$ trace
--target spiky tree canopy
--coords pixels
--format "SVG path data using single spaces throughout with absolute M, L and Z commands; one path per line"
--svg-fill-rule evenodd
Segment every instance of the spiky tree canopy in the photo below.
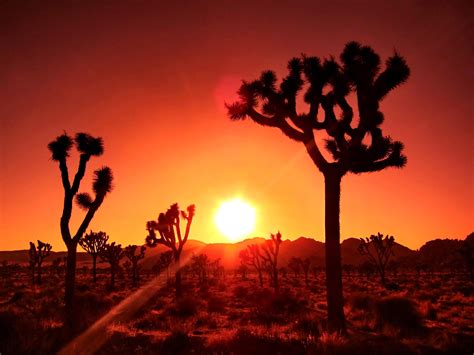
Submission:
M 112 268 L 116 268 L 119 264 L 121 259 L 125 256 L 124 251 L 120 244 L 116 245 L 115 241 L 110 244 L 106 244 L 104 248 L 100 254 L 99 255 L 102 260 L 108 262 L 111 266 Z
M 176 203 L 171 205 L 169 209 L 164 213 L 160 213 L 157 220 L 148 221 L 146 224 L 146 228 L 148 232 L 146 239 L 147 246 L 154 247 L 160 244 L 164 245 L 172 250 L 178 258 L 189 236 L 190 227 L 195 214 L 195 205 L 191 205 L 187 207 L 186 211 L 180 210 L 178 204 Z M 181 231 L 180 220 L 182 219 L 186 220 L 186 227 L 184 237 Z M 156 232 L 158 232 L 158 237 Z
M 130 245 L 124 248 L 124 255 L 135 265 L 138 261 L 144 258 L 145 254 L 146 247 L 142 245 L 139 249 L 137 245 Z M 137 250 L 138 248 L 138 254 L 137 252 L 136 254 Z
M 91 230 L 89 233 L 85 234 L 83 238 L 79 241 L 79 245 L 89 254 L 94 256 L 97 255 L 104 250 L 106 244 L 109 238 L 109 237 L 104 231 L 94 232 Z
M 293 140 L 303 142 L 316 166 L 324 173 L 336 169 L 341 176 L 348 172 L 357 173 L 378 171 L 390 166 L 403 167 L 406 163 L 406 158 L 403 154 L 403 144 L 382 134 L 381 126 L 385 117 L 379 109 L 379 104 L 389 93 L 408 79 L 410 71 L 403 57 L 396 53 L 388 58 L 381 73 L 381 59 L 371 48 L 355 42 L 350 42 L 345 46 L 338 63 L 334 57 L 322 60 L 317 57 L 309 57 L 305 55 L 290 60 L 288 64 L 288 74 L 278 85 L 276 74 L 272 71 L 264 71 L 259 79 L 249 82 L 244 80 L 238 92 L 240 100 L 226 106 L 231 120 L 242 120 L 248 117 L 259 124 L 278 128 L 287 136 Z M 327 161 L 316 144 L 314 130 L 324 130 L 328 137 L 325 146 L 334 160 Z M 360 119 L 353 121 L 354 111 L 347 100 L 351 94 L 355 94 Z M 308 107 L 304 113 L 297 110 L 297 97 L 304 89 L 303 98 Z M 335 107 L 341 111 L 340 117 L 336 117 Z

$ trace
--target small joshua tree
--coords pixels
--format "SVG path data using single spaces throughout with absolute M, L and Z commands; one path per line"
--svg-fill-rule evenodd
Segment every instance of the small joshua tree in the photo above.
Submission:
M 106 195 L 112 190 L 112 182 L 113 178 L 111 169 L 107 167 L 102 167 L 94 172 L 93 184 L 94 198 L 87 193 L 78 193 L 79 187 L 85 173 L 87 164 L 92 156 L 101 156 L 103 153 L 103 141 L 101 137 L 96 138 L 84 133 L 77 133 L 73 139 L 65 133 L 48 144 L 48 148 L 51 153 L 52 160 L 58 162 L 61 175 L 61 179 L 64 191 L 63 209 L 60 221 L 60 229 L 62 238 L 67 248 L 67 255 L 65 289 L 65 294 L 66 316 L 72 315 L 76 269 L 77 245 L 88 227 L 96 212 L 99 208 L 104 200 Z M 74 197 L 79 207 L 87 212 L 75 234 L 71 233 L 69 224 L 72 212 L 72 208 Z M 79 166 L 71 184 L 69 177 L 69 172 L 67 164 L 67 160 L 70 150 L 74 144 L 77 150 L 80 154 Z M 67 317 L 68 325 L 72 325 L 72 317 Z
M 79 245 L 91 256 L 93 261 L 92 270 L 93 278 L 93 282 L 96 283 L 97 279 L 96 268 L 97 258 L 104 249 L 109 237 L 106 233 L 101 231 L 97 232 L 93 232 L 92 229 L 89 234 L 85 234 L 83 238 L 79 240 Z
M 293 257 L 289 260 L 288 264 L 288 268 L 292 270 L 293 271 L 295 280 L 296 280 L 300 273 L 302 264 L 302 259 L 298 257 Z
M 380 232 L 376 235 L 371 235 L 370 238 L 360 238 L 361 242 L 359 246 L 358 250 L 361 255 L 365 255 L 368 259 L 376 268 L 379 274 L 381 283 L 385 286 L 385 275 L 386 267 L 388 263 L 391 256 L 394 255 L 392 250 L 395 241 L 393 236 L 388 235 L 384 237 Z
M 169 272 L 169 268 L 173 261 L 173 252 L 172 250 L 161 253 L 160 255 L 158 263 L 161 270 L 166 269 L 167 280 L 169 280 L 170 277 Z
M 275 233 L 277 234 L 271 234 L 271 240 L 266 240 L 261 249 L 265 252 L 262 255 L 263 260 L 269 265 L 271 271 L 272 279 L 272 283 L 276 292 L 279 288 L 278 275 L 278 257 L 280 245 L 282 242 L 282 236 L 280 232 Z
M 35 272 L 37 261 L 37 254 L 35 245 L 33 242 L 29 242 L 30 247 L 29 250 L 29 267 L 31 275 L 31 280 L 33 285 L 35 284 L 35 280 L 36 280 L 35 276 Z
M 37 282 L 40 286 L 42 282 L 42 264 L 45 258 L 49 256 L 52 248 L 50 244 L 43 242 L 39 240 L 37 242 L 37 246 L 35 247 L 34 243 L 30 242 L 30 247 L 29 254 L 30 258 L 29 262 L 32 273 L 32 279 L 33 283 L 35 282 L 34 273 L 37 267 Z
M 139 266 L 138 262 L 145 257 L 145 253 L 146 247 L 142 245 L 139 249 L 138 253 L 136 253 L 138 246 L 136 245 L 129 245 L 124 249 L 124 253 L 130 262 L 131 263 L 132 281 L 133 286 L 137 286 L 136 285 L 139 280 Z
M 102 260 L 110 264 L 111 280 L 110 285 L 112 289 L 115 287 L 115 277 L 120 265 L 120 261 L 125 255 L 123 250 L 120 244 L 116 245 L 114 242 L 110 244 L 106 244 L 99 256 Z
M 183 248 L 189 237 L 190 229 L 195 213 L 195 205 L 188 206 L 186 211 L 180 210 L 178 204 L 174 203 L 165 213 L 160 213 L 160 214 L 157 220 L 148 221 L 146 224 L 146 228 L 148 232 L 146 239 L 147 246 L 152 247 L 156 247 L 159 243 L 170 249 L 173 253 L 174 261 L 176 265 L 175 282 L 176 297 L 181 296 L 181 275 L 179 262 Z M 186 220 L 186 226 L 184 236 L 182 236 L 180 222 L 181 218 Z M 158 237 L 156 232 L 158 232 Z
M 260 285 L 263 288 L 263 278 L 262 274 L 264 269 L 264 262 L 262 256 L 260 252 L 260 248 L 258 244 L 252 244 L 247 246 L 247 248 L 240 251 L 239 256 L 242 264 L 253 267 L 257 271 L 259 279 Z
M 305 278 L 305 283 L 307 287 L 309 284 L 309 274 L 311 266 L 311 260 L 310 258 L 306 258 L 302 260 L 301 265 Z
M 199 280 L 199 284 L 200 284 L 204 283 L 207 279 L 207 272 L 208 268 L 210 265 L 210 261 L 207 255 L 208 254 L 201 254 L 197 255 L 193 255 L 191 259 L 191 268 L 198 276 Z

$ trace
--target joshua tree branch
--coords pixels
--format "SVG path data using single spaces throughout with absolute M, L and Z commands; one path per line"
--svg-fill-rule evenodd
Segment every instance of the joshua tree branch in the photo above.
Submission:
M 81 154 L 80 159 L 80 160 L 77 172 L 74 178 L 73 184 L 71 190 L 71 194 L 74 195 L 77 193 L 81 181 L 84 176 L 86 168 L 87 163 L 90 158 L 90 156 L 86 154 Z
M 251 108 L 248 113 L 252 120 L 259 124 L 264 126 L 275 127 L 279 128 L 287 137 L 296 141 L 304 141 L 304 133 L 301 132 L 295 129 L 291 126 L 280 116 L 275 115 L 274 117 L 269 117 L 262 114 L 256 111 L 255 109 Z

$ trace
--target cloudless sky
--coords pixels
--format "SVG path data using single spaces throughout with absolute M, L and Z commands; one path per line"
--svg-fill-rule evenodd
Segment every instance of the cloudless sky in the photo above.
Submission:
M 63 193 L 57 164 L 51 161 L 46 144 L 64 131 L 70 134 L 83 131 L 105 138 L 105 155 L 91 160 L 80 191 L 90 191 L 92 170 L 105 164 L 112 167 L 115 178 L 115 189 L 106 199 L 90 225 L 93 230 L 103 230 L 121 244 L 144 243 L 145 223 L 176 201 L 183 207 L 194 202 L 198 208 L 190 238 L 211 242 L 226 241 L 215 228 L 214 215 L 219 203 L 239 195 L 257 208 L 257 227 L 253 236 L 265 236 L 280 229 L 289 240 L 303 235 L 324 240 L 324 186 L 322 176 L 306 154 L 302 145 L 289 140 L 276 129 L 263 128 L 250 121 L 230 122 L 222 104 L 233 99 L 240 79 L 255 79 L 263 69 L 273 69 L 284 76 L 287 60 L 302 53 L 320 56 L 339 55 L 347 41 L 355 40 L 373 47 L 384 60 L 396 49 L 405 57 L 413 73 L 407 84 L 393 91 L 380 105 L 385 115 L 384 132 L 405 143 L 408 162 L 406 169 L 389 169 L 379 173 L 345 176 L 342 187 L 341 238 L 366 236 L 379 232 L 394 235 L 397 241 L 414 249 L 437 237 L 463 238 L 473 230 L 474 211 L 472 81 L 472 4 L 468 1 L 60 1 L 17 1 L 1 1 L 0 7 L 0 249 L 26 249 L 29 241 L 39 239 L 51 243 L 54 250 L 65 250 L 59 229 Z M 75 206 L 72 223 L 74 233 L 84 213 Z M 75 153 L 68 164 L 72 175 L 78 166 Z

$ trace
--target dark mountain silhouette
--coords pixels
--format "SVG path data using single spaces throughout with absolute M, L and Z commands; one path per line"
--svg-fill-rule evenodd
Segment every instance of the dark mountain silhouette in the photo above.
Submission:
M 396 242 L 393 248 L 394 254 L 394 260 L 399 260 L 402 265 L 406 262 L 414 263 L 418 261 L 423 264 L 437 268 L 451 265 L 455 266 L 461 264 L 461 247 L 464 240 L 450 239 L 437 239 L 426 242 L 417 252 Z M 239 252 L 252 244 L 260 244 L 264 242 L 265 238 L 251 238 L 235 243 L 205 243 L 201 241 L 189 239 L 183 251 L 183 261 L 193 254 L 206 253 L 211 261 L 220 258 L 223 266 L 228 269 L 236 268 L 240 263 Z M 291 257 L 311 258 L 314 264 L 324 266 L 324 243 L 311 238 L 300 237 L 295 240 L 284 240 L 280 247 L 279 266 L 286 266 Z M 342 260 L 344 264 L 358 265 L 367 260 L 357 251 L 360 241 L 356 238 L 347 238 L 341 244 Z M 15 251 L 0 251 L 0 261 L 5 260 L 11 263 L 27 264 L 29 259 L 28 250 L 19 250 Z M 158 260 L 160 254 L 169 249 L 159 244 L 156 248 L 146 248 L 145 258 L 141 262 L 143 269 L 150 269 Z M 78 267 L 86 266 L 91 267 L 92 263 L 91 257 L 86 252 L 77 252 Z M 67 256 L 67 252 L 51 252 L 50 261 Z M 101 268 L 108 267 L 102 263 L 97 266 Z

